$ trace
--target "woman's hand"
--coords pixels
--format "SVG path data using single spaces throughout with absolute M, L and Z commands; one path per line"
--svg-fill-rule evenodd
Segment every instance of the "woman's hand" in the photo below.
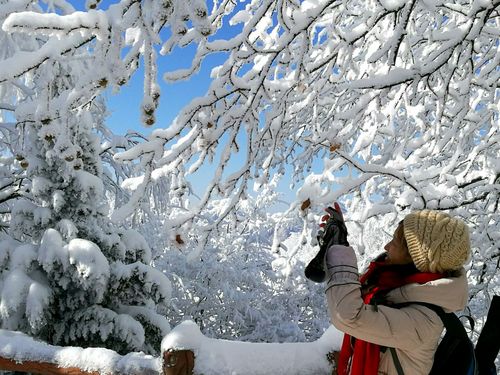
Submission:
M 349 246 L 347 239 L 347 230 L 339 204 L 335 201 L 334 206 L 336 208 L 329 207 L 324 210 L 329 214 L 323 216 L 321 220 L 320 229 L 317 236 L 320 249 L 316 255 L 305 268 L 305 276 L 312 281 L 320 283 L 326 281 L 325 255 L 329 247 L 335 244 Z
M 333 245 L 340 245 L 349 246 L 349 243 L 347 239 L 348 232 L 346 227 L 341 209 L 338 203 L 334 202 L 334 208 L 330 207 L 326 208 L 327 215 L 324 215 L 321 220 L 320 229 L 318 233 L 318 241 L 321 249 L 322 247 L 328 248 Z

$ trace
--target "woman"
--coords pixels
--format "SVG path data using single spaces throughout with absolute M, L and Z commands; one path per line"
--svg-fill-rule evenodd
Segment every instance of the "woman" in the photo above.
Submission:
M 396 307 L 390 305 L 412 302 L 424 302 L 440 306 L 447 312 L 463 310 L 467 302 L 468 293 L 466 276 L 463 267 L 470 255 L 470 244 L 468 228 L 463 221 L 438 211 L 423 210 L 408 214 L 397 228 L 391 241 L 384 247 L 386 252 L 370 264 L 366 273 L 359 278 L 356 254 L 343 238 L 330 240 L 326 256 L 328 280 L 326 291 L 327 301 L 332 323 L 345 334 L 340 356 L 337 362 L 339 375 L 373 375 L 377 374 L 398 375 L 390 350 L 384 348 L 394 348 L 405 375 L 428 374 L 433 364 L 433 359 L 443 328 L 441 320 L 434 311 L 422 305 L 412 304 Z

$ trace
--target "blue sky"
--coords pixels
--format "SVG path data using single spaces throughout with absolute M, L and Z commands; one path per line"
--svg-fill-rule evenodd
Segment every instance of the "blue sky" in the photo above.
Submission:
M 156 113 L 156 124 L 151 127 L 146 127 L 141 123 L 140 114 L 140 107 L 143 89 L 143 70 L 142 65 L 138 70 L 127 85 L 122 86 L 119 92 L 114 94 L 110 92 L 106 93 L 107 104 L 110 115 L 108 119 L 108 124 L 113 131 L 119 134 L 125 133 L 129 128 L 147 134 L 153 129 L 167 127 L 184 106 L 190 103 L 193 98 L 205 95 L 210 83 L 210 72 L 213 67 L 221 64 L 224 60 L 223 56 L 210 56 L 202 65 L 200 71 L 189 80 L 172 83 L 167 83 L 161 78 L 164 72 L 189 67 L 191 60 L 194 55 L 194 46 L 189 46 L 185 48 L 175 50 L 173 55 L 159 58 L 159 82 L 161 90 L 160 104 Z
M 205 93 L 210 83 L 210 69 L 224 62 L 224 56 L 209 56 L 202 65 L 200 72 L 189 80 L 172 84 L 168 84 L 161 78 L 164 72 L 189 67 L 195 52 L 194 45 L 183 48 L 176 48 L 171 56 L 159 56 L 158 79 L 161 89 L 161 95 L 159 108 L 156 114 L 157 122 L 153 127 L 146 127 L 141 123 L 140 114 L 140 106 L 142 98 L 143 84 L 143 67 L 141 66 L 127 85 L 122 86 L 118 93 L 105 92 L 109 113 L 108 124 L 111 129 L 118 134 L 124 134 L 129 128 L 147 134 L 154 128 L 166 128 L 183 107 L 189 103 L 192 99 Z M 85 0 L 68 0 L 79 11 L 85 11 Z M 102 0 L 99 4 L 99 9 L 106 10 L 111 5 L 121 0 Z M 237 27 L 226 27 L 221 32 L 229 37 L 236 32 Z
M 183 48 L 176 47 L 170 55 L 162 56 L 158 53 L 158 81 L 161 91 L 160 103 L 156 115 L 156 123 L 151 127 L 146 127 L 141 123 L 140 106 L 142 100 L 143 84 L 143 66 L 141 65 L 128 84 L 121 87 L 118 93 L 107 92 L 106 96 L 109 113 L 108 124 L 113 131 L 119 134 L 125 133 L 129 128 L 147 134 L 156 128 L 166 128 L 180 111 L 196 97 L 203 96 L 209 87 L 211 70 L 224 62 L 227 54 L 214 54 L 207 57 L 203 62 L 199 71 L 188 80 L 172 83 L 166 83 L 162 78 L 164 73 L 178 69 L 190 67 L 192 59 L 195 55 L 196 49 L 193 44 Z M 241 25 L 231 26 L 227 25 L 217 32 L 217 36 L 228 40 L 241 30 Z M 111 4 L 119 2 L 119 0 L 103 0 L 100 4 L 100 9 L 106 10 Z M 72 0 L 72 4 L 78 4 L 77 9 L 83 9 L 84 0 Z M 238 7 L 243 7 L 243 3 L 239 3 Z M 158 44 L 157 51 L 162 47 Z
M 116 93 L 109 91 L 105 93 L 109 115 L 107 123 L 115 134 L 125 134 L 129 129 L 146 135 L 156 128 L 166 128 L 180 111 L 196 97 L 203 96 L 211 83 L 210 74 L 211 70 L 225 61 L 227 54 L 210 55 L 203 61 L 200 71 L 188 80 L 174 83 L 167 83 L 161 78 L 165 72 L 190 67 L 192 58 L 195 54 L 195 46 L 190 45 L 184 48 L 176 48 L 171 55 L 165 56 L 158 55 L 158 81 L 161 91 L 160 103 L 156 114 L 156 124 L 151 127 L 145 127 L 141 122 L 140 110 L 143 88 L 143 67 L 141 66 L 126 85 L 120 87 L 120 91 Z M 205 165 L 196 175 L 189 177 L 195 192 L 199 195 L 203 194 L 203 189 L 212 176 L 213 165 Z M 289 202 L 294 200 L 297 186 L 292 190 L 290 186 L 291 181 L 290 176 L 286 176 L 278 188 L 283 194 L 283 198 Z M 217 37 L 228 39 L 237 34 L 241 29 L 241 24 L 232 27 L 228 25 L 226 19 L 226 25 L 218 32 Z M 246 147 L 241 147 L 242 151 L 237 155 L 229 166 L 229 174 L 240 168 Z M 104 10 L 120 0 L 103 0 L 99 7 Z M 84 0 L 71 0 L 77 10 L 84 10 Z M 322 160 L 314 162 L 314 171 L 322 170 Z M 238 7 L 243 8 L 246 2 L 239 2 Z M 290 165 L 288 172 L 293 169 Z

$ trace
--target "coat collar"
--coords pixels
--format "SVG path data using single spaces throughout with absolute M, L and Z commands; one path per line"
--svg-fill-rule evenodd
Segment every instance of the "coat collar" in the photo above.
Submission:
M 459 311 L 463 310 L 467 304 L 468 300 L 468 287 L 465 269 L 461 268 L 453 277 L 447 277 L 421 284 L 408 284 L 390 291 L 387 295 L 386 299 L 394 304 L 409 302 L 424 302 L 434 304 L 442 307 L 446 312 Z

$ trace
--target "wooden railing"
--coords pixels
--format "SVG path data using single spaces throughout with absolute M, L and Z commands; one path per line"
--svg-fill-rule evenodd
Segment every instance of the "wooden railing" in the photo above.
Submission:
M 193 374 L 195 362 L 194 352 L 190 350 L 181 350 L 169 349 L 163 353 L 162 359 L 163 359 L 162 365 L 162 369 L 163 375 L 189 375 Z
M 102 371 L 86 371 L 77 367 L 64 367 L 57 363 L 53 363 L 40 361 L 21 361 L 4 357 L 0 357 L 0 371 L 8 371 L 46 375 L 101 375 Z M 161 370 L 162 375 L 189 375 L 193 374 L 194 362 L 194 353 L 189 350 L 168 350 L 163 355 Z M 146 368 L 136 367 L 133 372 L 129 372 L 130 375 L 149 374 L 153 373 L 150 368 Z M 160 372 L 154 372 L 155 375 Z M 116 372 L 121 374 L 121 371 Z
M 7 358 L 0 357 L 0 371 L 10 371 L 32 373 L 36 374 L 51 375 L 99 375 L 99 372 L 87 372 L 75 367 L 60 367 L 56 364 L 46 362 L 26 361 L 19 362 L 15 360 Z
M 161 357 L 154 357 L 139 353 L 134 353 L 124 356 L 107 349 L 97 348 L 58 347 L 39 342 L 30 337 L 17 332 L 0 330 L 0 370 L 50 375 L 97 375 L 101 374 L 118 375 L 190 375 L 195 373 L 224 375 L 234 373 L 251 375 L 256 374 L 304 374 L 331 375 L 333 367 L 331 354 L 335 348 L 336 333 L 329 329 L 318 341 L 306 343 L 253 343 L 213 339 L 204 336 L 193 322 L 183 322 L 163 339 Z

